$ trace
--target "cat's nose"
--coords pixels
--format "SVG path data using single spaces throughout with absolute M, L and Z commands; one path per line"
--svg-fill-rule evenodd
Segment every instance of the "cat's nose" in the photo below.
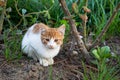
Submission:
M 54 47 L 51 45 L 49 45 L 49 49 L 53 49 Z

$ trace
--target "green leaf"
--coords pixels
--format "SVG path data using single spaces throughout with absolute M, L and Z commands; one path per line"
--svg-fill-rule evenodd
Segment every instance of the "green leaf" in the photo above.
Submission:
M 77 14 L 79 13 L 78 8 L 78 7 L 77 3 L 73 3 L 72 6 L 73 11 Z
M 98 60 L 93 60 L 90 62 L 96 65 L 98 64 Z
M 45 18 L 46 16 L 49 20 L 51 18 L 50 14 L 48 10 L 46 10 L 44 16 Z
M 3 9 L 0 5 L 0 11 L 4 10 Z
M 22 9 L 22 13 L 23 15 L 28 11 L 26 9 Z
M 97 58 L 99 61 L 100 59 L 100 57 L 96 49 L 95 48 L 92 52 L 96 59 Z
M 102 58 L 110 58 L 112 56 L 110 52 L 110 47 L 108 46 L 103 46 L 105 47 L 101 47 L 101 54 L 100 54 Z
M 110 47 L 108 46 L 103 46 L 105 47 L 101 47 L 101 52 L 104 53 L 110 53 Z

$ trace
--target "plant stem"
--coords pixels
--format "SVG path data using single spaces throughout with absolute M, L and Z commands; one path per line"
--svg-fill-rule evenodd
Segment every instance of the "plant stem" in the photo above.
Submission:
M 89 53 L 86 48 L 84 44 L 84 43 L 80 37 L 80 36 L 76 28 L 76 26 L 74 20 L 70 17 L 71 15 L 71 13 L 70 13 L 66 4 L 65 0 L 59 0 L 60 3 L 63 10 L 65 14 L 66 15 L 70 18 L 68 18 L 69 24 L 71 26 L 71 30 L 75 39 L 76 39 L 78 45 L 82 53 L 87 61 L 89 61 L 91 59 L 91 55 L 90 57 Z
M 87 21 L 83 21 L 83 25 L 84 37 L 84 41 L 86 45 L 86 39 L 87 41 L 86 37 L 87 39 L 86 27 L 86 25 Z M 85 0 L 85 6 L 86 8 L 88 4 L 88 0 Z M 86 12 L 83 14 L 87 16 L 87 12 Z
M 83 21 L 83 27 L 84 37 L 84 41 L 86 45 L 86 36 L 87 38 L 86 33 L 86 21 Z
M 4 14 L 6 10 L 6 6 L 7 0 L 5 1 L 4 2 L 3 10 L 1 11 L 0 22 L 0 36 L 3 28 L 3 24 L 5 15 Z
M 109 19 L 101 32 L 98 36 L 90 47 L 89 50 L 92 48 L 93 48 L 101 41 L 102 37 L 103 37 L 110 26 L 110 25 L 114 19 L 114 18 L 119 10 L 120 8 L 120 4 L 119 2 L 116 8 L 115 8 L 112 15 Z
M 14 0 L 15 4 L 15 8 L 19 16 L 23 16 L 19 11 L 18 6 L 17 8 L 18 4 L 18 0 Z

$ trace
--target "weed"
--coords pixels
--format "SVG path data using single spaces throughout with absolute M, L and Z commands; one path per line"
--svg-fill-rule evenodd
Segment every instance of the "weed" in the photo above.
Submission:
M 17 34 L 17 32 L 13 30 L 7 29 L 9 30 L 4 31 L 4 41 L 5 49 L 4 53 L 5 57 L 7 60 L 20 59 L 22 57 L 22 53 L 20 49 L 21 49 L 21 41 L 22 35 Z
M 49 80 L 53 80 L 52 76 L 53 76 L 52 74 L 53 70 L 52 72 L 53 68 L 51 65 L 49 68 Z
M 106 59 L 101 60 L 103 61 L 97 61 L 96 67 L 97 65 L 97 71 L 94 71 L 90 69 L 88 70 L 85 64 L 86 63 L 82 63 L 84 70 L 84 74 L 83 79 L 86 80 L 119 80 L 118 72 L 119 70 L 118 71 L 117 66 L 113 66 L 109 65 L 106 63 Z M 88 71 L 89 71 L 89 72 L 88 73 Z
M 101 60 L 111 58 L 112 56 L 112 54 L 110 52 L 110 47 L 108 46 L 104 46 L 100 48 L 99 46 L 98 48 L 93 50 L 92 52 L 95 58 L 101 61 Z

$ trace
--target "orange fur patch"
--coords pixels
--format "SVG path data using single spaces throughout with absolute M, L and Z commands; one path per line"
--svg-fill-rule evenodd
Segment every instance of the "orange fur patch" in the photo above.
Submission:
M 58 45 L 61 45 L 63 42 L 64 35 L 61 34 L 62 33 L 57 30 L 57 28 L 50 28 L 46 30 L 41 36 L 41 39 L 44 44 L 47 44 L 48 40 L 50 40 L 52 38 L 57 40 L 55 41 Z M 47 40 L 47 39 L 49 39 Z
M 62 27 L 64 29 L 65 26 L 64 26 L 57 28 L 51 28 L 46 25 L 42 23 L 38 23 L 34 26 L 33 31 L 33 33 L 37 33 L 41 30 L 42 31 L 43 28 L 45 30 L 42 32 L 41 33 L 41 40 L 43 44 L 48 45 L 46 44 L 50 41 L 49 40 L 53 38 L 55 43 L 59 45 L 61 45 L 63 42 L 64 34 L 61 34 Z
M 38 33 L 40 29 L 40 26 L 37 24 L 34 26 L 33 33 Z
M 41 30 L 39 29 L 46 29 L 50 28 L 46 25 L 42 23 L 38 23 L 34 26 L 33 33 L 37 33 Z

